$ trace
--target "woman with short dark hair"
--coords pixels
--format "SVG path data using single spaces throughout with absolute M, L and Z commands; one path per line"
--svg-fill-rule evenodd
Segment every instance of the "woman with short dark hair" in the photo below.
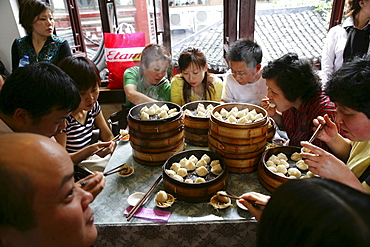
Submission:
M 12 45 L 11 51 L 12 55 L 12 68 L 13 72 L 18 67 L 20 58 L 21 59 L 27 54 L 30 63 L 39 62 L 43 61 L 57 65 L 64 57 L 71 55 L 71 51 L 67 41 L 53 34 L 54 28 L 53 10 L 51 8 L 49 4 L 41 0 L 23 0 L 20 6 L 19 13 L 19 19 L 20 23 L 27 33 L 25 37 L 15 39 Z

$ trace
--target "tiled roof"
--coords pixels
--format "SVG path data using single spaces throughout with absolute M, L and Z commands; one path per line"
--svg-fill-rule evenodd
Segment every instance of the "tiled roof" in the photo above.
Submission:
M 316 12 L 313 7 L 302 7 L 300 8 L 261 10 L 257 10 L 256 14 L 255 35 L 255 41 L 263 48 L 263 64 L 290 52 L 298 53 L 299 58 L 306 58 L 314 62 L 321 60 L 321 52 L 323 45 L 323 40 L 326 36 L 327 30 L 327 23 L 317 10 Z M 209 65 L 212 70 L 222 72 L 226 71 L 226 64 L 223 57 L 223 22 L 220 21 L 195 33 L 191 36 L 173 46 L 172 51 L 173 59 L 176 64 L 180 51 L 189 46 L 201 48 L 206 54 Z

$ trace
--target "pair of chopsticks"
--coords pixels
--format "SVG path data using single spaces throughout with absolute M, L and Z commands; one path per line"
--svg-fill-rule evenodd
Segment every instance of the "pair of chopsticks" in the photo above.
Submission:
M 322 130 L 324 128 L 325 124 L 319 124 L 317 128 L 312 136 L 309 140 L 308 142 L 311 143 L 315 140 Z
M 117 173 L 128 169 L 128 167 L 124 167 L 124 168 L 121 167 L 127 164 L 125 163 L 123 164 L 122 164 L 104 173 L 103 172 L 103 176 L 109 176 L 109 175 Z M 90 182 L 91 179 L 87 179 L 89 180 L 86 180 L 82 182 L 81 181 L 81 186 L 83 186 Z
M 245 199 L 242 198 L 232 194 L 228 192 L 224 193 L 219 193 L 223 196 L 235 199 L 242 199 L 247 201 L 254 207 L 267 206 L 265 205 L 267 204 L 263 203 L 257 201 Z
M 110 142 L 117 141 L 121 138 L 127 135 L 127 134 L 123 136 L 120 134 L 119 134 L 116 136 L 111 140 L 110 141 Z M 101 148 L 91 154 L 91 156 L 96 154 L 105 149 L 107 146 L 105 146 Z
M 129 222 L 139 208 L 142 206 L 150 194 L 162 179 L 162 175 L 160 175 L 153 185 L 150 188 L 138 202 L 130 211 L 127 215 L 126 217 Z

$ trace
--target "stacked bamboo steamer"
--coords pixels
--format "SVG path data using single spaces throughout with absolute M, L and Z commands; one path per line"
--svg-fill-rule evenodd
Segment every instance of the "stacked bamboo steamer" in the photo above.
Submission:
M 142 164 L 149 165 L 163 165 L 165 161 L 173 155 L 184 150 L 185 146 L 184 139 L 184 126 L 183 113 L 180 106 L 174 103 L 168 102 L 151 102 L 138 105 L 132 108 L 129 113 L 128 120 L 130 139 L 130 143 L 133 150 L 133 156 L 136 161 Z M 144 120 L 140 119 L 141 110 L 144 107 L 150 108 L 155 103 L 159 108 L 166 104 L 170 110 L 174 108 L 179 112 L 174 116 L 162 119 L 154 118 Z
M 251 104 L 241 103 L 231 103 L 227 104 L 223 104 L 215 107 L 211 115 L 209 128 L 209 149 L 221 155 L 225 161 L 229 172 L 240 173 L 245 173 L 257 170 L 258 164 L 265 149 L 267 137 L 269 121 L 266 110 L 259 106 Z M 220 112 L 223 108 L 229 112 L 235 107 L 240 111 L 248 108 L 249 112 L 254 110 L 257 114 L 261 113 L 262 117 L 254 122 L 242 124 L 231 123 L 225 122 L 225 119 L 221 120 L 215 116 L 216 112 Z

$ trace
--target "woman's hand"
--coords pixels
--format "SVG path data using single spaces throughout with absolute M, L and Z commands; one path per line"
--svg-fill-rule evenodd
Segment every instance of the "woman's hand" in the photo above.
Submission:
M 274 117 L 276 113 L 276 104 L 273 108 L 270 103 L 270 99 L 266 96 L 261 100 L 261 107 L 262 107 L 267 111 L 269 116 L 272 117 Z
M 105 180 L 106 182 L 104 175 L 101 173 L 94 173 L 96 174 L 92 174 L 76 182 L 78 184 L 86 191 L 91 193 L 95 199 L 98 194 L 102 191 L 105 185 Z
M 117 143 L 114 141 L 110 141 L 112 142 L 100 142 L 90 145 L 93 146 L 93 151 L 92 153 L 97 151 L 102 148 L 105 147 L 105 148 L 97 153 L 95 154 L 102 158 L 109 154 L 113 153 L 114 149 L 115 150 Z
M 305 159 L 305 163 L 309 166 L 309 170 L 314 173 L 324 178 L 331 179 L 338 181 L 343 183 L 346 179 L 349 173 L 352 173 L 346 165 L 346 164 L 336 157 L 335 156 L 319 147 L 304 141 L 305 142 L 301 142 L 301 145 L 311 150 L 311 153 L 303 152 L 300 153 L 301 157 Z
M 249 192 L 244 194 L 243 194 L 239 200 L 243 205 L 247 207 L 250 212 L 254 215 L 257 221 L 259 221 L 263 212 L 261 207 L 259 206 L 256 207 L 252 206 L 252 204 L 247 201 L 249 200 L 256 201 L 265 204 L 267 204 L 270 198 L 270 196 L 266 196 L 266 195 L 255 192 Z
M 327 143 L 329 143 L 333 141 L 339 135 L 338 132 L 337 126 L 335 124 L 329 117 L 326 113 L 324 116 L 325 117 L 320 116 L 313 120 L 313 122 L 316 127 L 320 124 L 321 124 L 325 125 L 323 129 L 320 133 L 317 138 Z

